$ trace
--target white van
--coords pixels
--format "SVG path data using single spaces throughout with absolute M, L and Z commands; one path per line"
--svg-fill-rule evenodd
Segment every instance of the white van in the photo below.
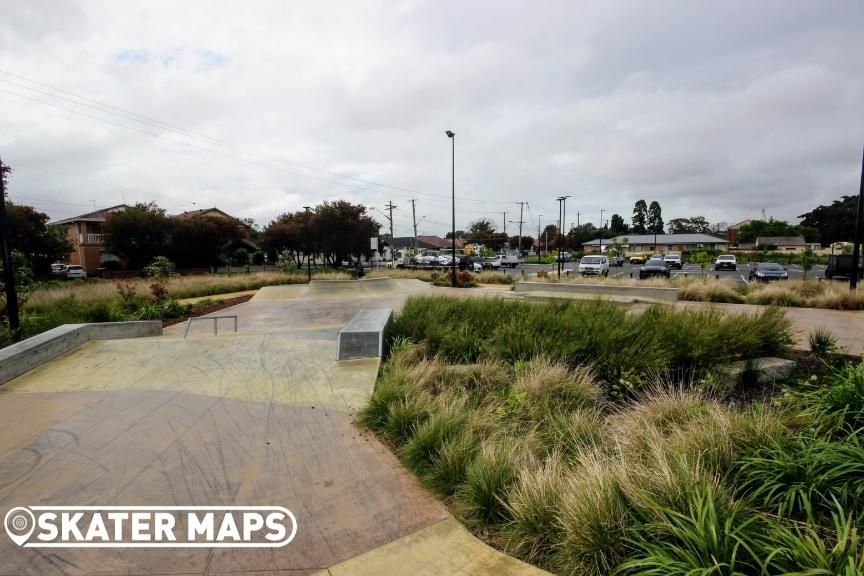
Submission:
M 606 255 L 587 255 L 582 257 L 579 263 L 578 268 L 579 273 L 583 276 L 594 275 L 599 275 L 608 276 L 609 270 L 609 261 Z

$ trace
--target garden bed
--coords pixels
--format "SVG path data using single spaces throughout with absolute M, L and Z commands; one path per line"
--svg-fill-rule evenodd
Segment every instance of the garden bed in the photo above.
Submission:
M 373 395 L 357 421 L 374 431 L 462 522 L 490 544 L 534 564 L 561 574 L 860 574 L 864 567 L 864 543 L 859 535 L 864 504 L 864 449 L 855 431 L 864 426 L 864 365 L 847 363 L 828 348 L 821 359 L 795 357 L 804 368 L 817 365 L 821 368 L 753 394 L 717 387 L 711 373 L 720 363 L 766 355 L 789 356 L 790 328 L 778 310 L 744 316 L 654 308 L 635 316 L 602 301 L 556 304 L 413 297 L 394 321 L 392 354 L 383 366 Z

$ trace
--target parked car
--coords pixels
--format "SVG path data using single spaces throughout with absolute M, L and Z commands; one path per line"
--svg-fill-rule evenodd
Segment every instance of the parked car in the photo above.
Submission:
M 717 271 L 726 269 L 727 270 L 737 270 L 737 260 L 735 256 L 727 254 L 728 255 L 720 255 L 715 262 L 714 266 L 714 270 Z
M 630 264 L 644 264 L 646 261 L 646 254 L 639 252 L 631 254 L 629 261 Z
M 482 267 L 485 269 L 499 270 L 501 264 L 499 257 L 485 257 L 482 262 Z
M 87 276 L 86 272 L 82 266 L 78 265 L 70 265 L 65 267 L 65 274 L 67 279 L 82 278 L 86 278 Z
M 610 266 L 621 267 L 625 264 L 625 259 L 623 254 L 613 253 L 608 253 L 609 264 Z
M 55 263 L 51 264 L 51 273 L 56 274 L 60 275 L 64 274 L 66 269 L 67 265 L 62 263 Z
M 852 274 L 853 259 L 853 255 L 848 255 L 837 254 L 828 256 L 828 262 L 825 271 L 825 279 L 831 279 L 836 277 L 848 279 Z M 858 278 L 864 278 L 864 256 L 859 260 L 858 273 Z
M 471 266 L 472 270 L 476 273 L 480 273 L 484 270 L 483 265 L 482 263 L 476 260 L 473 260 Z
M 440 253 L 434 252 L 428 252 L 419 256 L 418 261 L 420 265 L 424 266 L 428 266 L 437 265 L 437 259 Z
M 653 258 L 648 260 L 645 264 L 640 267 L 639 278 L 642 279 L 658 276 L 665 276 L 666 278 L 670 278 L 671 274 L 664 260 L 660 258 Z
M 511 251 L 504 254 L 500 255 L 500 266 L 506 267 L 513 268 L 521 264 L 521 259 L 519 251 Z
M 453 257 L 449 254 L 442 254 L 437 257 L 435 263 L 436 265 L 444 267 L 448 267 L 452 266 L 453 262 Z
M 788 273 L 779 263 L 768 262 L 764 263 L 759 263 L 749 272 L 749 281 L 757 281 L 768 282 L 780 280 L 788 280 Z
M 683 266 L 682 258 L 680 254 L 675 253 L 671 253 L 664 256 L 664 261 L 667 267 L 676 269 L 681 270 Z
M 562 251 L 557 254 L 556 260 L 562 262 L 570 262 L 572 259 L 571 253 L 566 251 Z
M 607 257 L 602 255 L 588 255 L 582 257 L 579 263 L 578 268 L 579 273 L 583 276 L 594 275 L 599 275 L 608 276 L 609 270 L 609 262 Z

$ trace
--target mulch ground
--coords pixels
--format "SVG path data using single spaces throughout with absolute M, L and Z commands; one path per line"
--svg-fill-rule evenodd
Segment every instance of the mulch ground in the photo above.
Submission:
M 250 294 L 233 298 L 225 299 L 211 305 L 204 307 L 199 307 L 193 304 L 189 313 L 179 317 L 167 319 L 163 319 L 163 328 L 167 327 L 187 321 L 189 318 L 202 316 L 246 302 L 254 296 Z

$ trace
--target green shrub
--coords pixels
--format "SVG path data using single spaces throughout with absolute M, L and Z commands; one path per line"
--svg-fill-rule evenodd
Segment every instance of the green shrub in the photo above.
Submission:
M 506 491 L 516 478 L 518 453 L 512 443 L 506 443 L 496 440 L 490 440 L 483 443 L 467 470 L 465 483 L 459 496 L 462 506 L 470 517 L 485 525 L 502 521 L 507 517 L 506 498 Z
M 424 485 L 439 494 L 446 496 L 451 496 L 465 480 L 468 467 L 476 455 L 477 439 L 463 426 L 459 431 L 451 435 L 442 443 L 440 448 L 434 457 L 431 465 L 422 479 Z
M 717 495 L 710 483 L 703 483 L 688 495 L 688 509 L 681 511 L 657 503 L 649 515 L 642 514 L 641 521 L 632 531 L 627 541 L 632 550 L 629 558 L 618 566 L 614 574 L 653 576 L 690 576 L 696 574 L 738 575 L 759 573 L 759 564 L 752 548 L 758 547 L 761 539 L 757 516 L 747 514 L 738 505 L 726 502 Z
M 796 523 L 789 526 L 778 523 L 770 533 L 770 538 L 764 547 L 762 555 L 765 560 L 765 572 L 772 574 L 820 574 L 842 576 L 859 576 L 864 573 L 864 538 L 859 532 L 854 514 L 845 512 L 841 506 L 836 505 L 831 513 L 833 530 L 824 530 L 808 524 L 803 526 Z
M 756 451 L 754 455 L 742 458 L 737 467 L 736 485 L 739 494 L 748 498 L 759 508 L 769 510 L 781 516 L 811 521 L 826 517 L 831 513 L 835 502 L 847 509 L 864 509 L 864 449 L 856 435 L 852 434 L 841 442 L 803 436 L 783 442 L 776 441 Z
M 848 363 L 839 368 L 832 369 L 824 380 L 825 386 L 813 386 L 796 395 L 795 407 L 801 410 L 802 415 L 810 419 L 814 428 L 825 434 L 836 434 L 864 428 L 864 363 L 854 364 Z
M 467 416 L 464 410 L 464 401 L 451 401 L 453 403 L 434 412 L 426 419 L 419 423 L 411 436 L 399 449 L 399 453 L 408 468 L 421 475 L 427 471 L 432 465 L 444 443 L 461 430 L 465 423 Z
M 837 349 L 837 340 L 829 330 L 819 328 L 809 334 L 809 344 L 811 352 L 818 357 L 822 358 L 826 358 L 832 355 Z

